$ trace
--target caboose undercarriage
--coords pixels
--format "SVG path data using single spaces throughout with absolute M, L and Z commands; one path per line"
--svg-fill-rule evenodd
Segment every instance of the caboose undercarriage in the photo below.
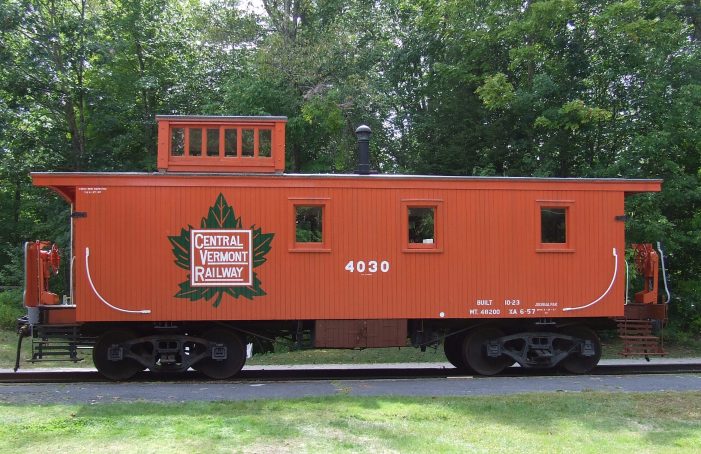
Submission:
M 596 330 L 616 327 L 612 319 L 559 319 L 486 321 L 482 320 L 375 320 L 231 322 L 128 323 L 118 324 L 86 323 L 78 325 L 61 325 L 31 324 L 25 319 L 20 328 L 21 335 L 32 338 L 32 361 L 63 359 L 71 361 L 81 361 L 80 350 L 91 348 L 94 363 L 99 372 L 112 380 L 125 380 L 146 369 L 159 373 L 179 373 L 192 368 L 213 379 L 224 379 L 234 376 L 245 365 L 248 344 L 253 354 L 272 351 L 276 342 L 285 341 L 293 349 L 391 347 L 437 348 L 442 344 L 448 361 L 463 372 L 485 375 L 496 375 L 515 362 L 526 368 L 559 368 L 570 373 L 587 373 L 595 367 L 601 357 L 602 347 Z M 402 340 L 394 334 L 385 335 L 384 339 L 367 338 L 373 324 L 383 323 L 395 326 L 403 325 L 405 336 Z M 319 329 L 332 322 L 338 336 L 332 348 Z

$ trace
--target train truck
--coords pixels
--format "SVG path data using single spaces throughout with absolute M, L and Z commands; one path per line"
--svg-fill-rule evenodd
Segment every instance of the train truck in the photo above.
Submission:
M 158 170 L 154 172 L 60 172 L 32 173 L 33 184 L 56 191 L 71 206 L 70 245 L 62 255 L 71 279 L 67 294 L 60 297 L 49 289 L 49 276 L 60 266 L 60 251 L 47 240 L 25 244 L 25 301 L 28 313 L 20 322 L 20 338 L 32 338 L 32 361 L 62 357 L 77 362 L 81 348 L 91 348 L 96 370 L 112 380 L 126 380 L 143 370 L 177 372 L 192 368 L 213 379 L 231 378 L 243 368 L 249 343 L 258 351 L 267 351 L 282 338 L 301 348 L 444 347 L 447 359 L 456 367 L 470 373 L 493 375 L 516 362 L 524 367 L 557 368 L 583 374 L 595 367 L 602 353 L 598 331 L 620 324 L 645 327 L 666 317 L 666 305 L 657 298 L 657 255 L 649 246 L 639 246 L 638 262 L 651 278 L 633 302 L 626 300 L 625 196 L 661 190 L 661 180 L 393 175 L 372 173 L 367 156 L 371 130 L 364 125 L 357 129 L 360 159 L 357 174 L 285 174 L 285 117 L 158 116 Z M 628 353 L 663 354 L 648 332 L 628 332 Z

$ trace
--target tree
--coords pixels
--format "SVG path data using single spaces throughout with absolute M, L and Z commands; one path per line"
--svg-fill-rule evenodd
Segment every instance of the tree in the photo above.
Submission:
M 11 259 L 22 241 L 41 234 L 62 205 L 37 194 L 28 183 L 27 170 L 154 170 L 156 113 L 254 115 L 287 115 L 287 169 L 296 172 L 351 171 L 355 166 L 355 127 L 364 122 L 373 128 L 372 165 L 383 172 L 476 175 L 665 178 L 661 195 L 643 196 L 630 200 L 629 236 L 634 242 L 659 238 L 666 244 L 684 319 L 701 321 L 701 261 L 695 252 L 701 247 L 701 184 L 701 3 L 697 0 L 624 1 L 602 0 L 348 0 L 263 0 L 263 15 L 242 12 L 235 0 L 0 0 L 0 220 L 6 228 L 0 234 L 0 268 L 20 269 Z

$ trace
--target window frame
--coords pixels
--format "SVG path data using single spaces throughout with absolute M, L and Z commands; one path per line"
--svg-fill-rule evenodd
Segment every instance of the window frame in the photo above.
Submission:
M 321 252 L 326 253 L 331 252 L 330 244 L 331 234 L 331 229 L 329 224 L 330 214 L 330 198 L 326 197 L 316 197 L 306 198 L 290 197 L 288 200 L 289 209 L 288 210 L 288 223 L 290 227 L 288 234 L 288 248 L 289 252 Z M 322 229 L 321 234 L 322 238 L 322 242 L 297 242 L 296 238 L 297 226 L 297 220 L 296 211 L 297 207 L 321 207 L 321 217 Z
M 535 232 L 536 238 L 536 252 L 575 253 L 573 238 L 573 219 L 575 215 L 575 200 L 536 200 L 535 218 L 536 220 L 535 224 L 536 226 Z M 565 209 L 565 243 L 546 243 L 542 242 L 542 210 L 550 208 Z
M 409 253 L 442 253 L 444 250 L 443 218 L 444 214 L 443 203 L 445 202 L 441 199 L 400 199 L 401 227 L 402 231 L 400 236 L 402 244 L 402 252 Z M 409 208 L 434 208 L 434 242 L 429 244 L 419 243 L 410 243 L 409 234 Z
M 167 140 L 167 147 L 168 157 L 177 161 L 194 160 L 218 160 L 245 159 L 244 161 L 251 159 L 272 160 L 275 144 L 274 127 L 265 125 L 229 125 L 211 124 L 183 123 L 170 125 Z M 236 132 L 236 155 L 227 155 L 225 150 L 226 132 L 232 130 Z M 177 129 L 183 129 L 183 154 L 177 155 L 173 153 L 174 149 L 173 132 Z M 191 134 L 192 129 L 201 129 L 201 139 L 195 142 L 200 146 L 200 154 L 194 155 L 190 153 L 192 147 Z M 209 154 L 208 131 L 217 131 L 218 149 L 216 154 Z M 260 137 L 261 131 L 267 131 L 269 135 L 267 155 L 260 155 Z M 244 144 L 243 131 L 252 131 L 251 154 L 243 154 L 243 148 Z

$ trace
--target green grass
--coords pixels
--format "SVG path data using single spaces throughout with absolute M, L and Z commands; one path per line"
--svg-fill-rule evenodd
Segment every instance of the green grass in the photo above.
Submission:
M 4 330 L 0 330 L 0 368 L 8 368 L 14 366 L 17 342 L 17 334 L 11 331 Z M 29 349 L 24 348 L 22 349 L 23 355 L 23 359 L 29 356 Z
M 194 452 L 471 452 L 536 453 L 663 452 L 696 453 L 701 443 L 701 392 L 689 393 L 631 394 L 616 393 L 538 394 L 501 397 L 439 398 L 357 398 L 344 396 L 306 399 L 174 404 L 154 404 L 46 405 L 36 406 L 0 405 L 0 451 L 20 453 L 87 452 Z

